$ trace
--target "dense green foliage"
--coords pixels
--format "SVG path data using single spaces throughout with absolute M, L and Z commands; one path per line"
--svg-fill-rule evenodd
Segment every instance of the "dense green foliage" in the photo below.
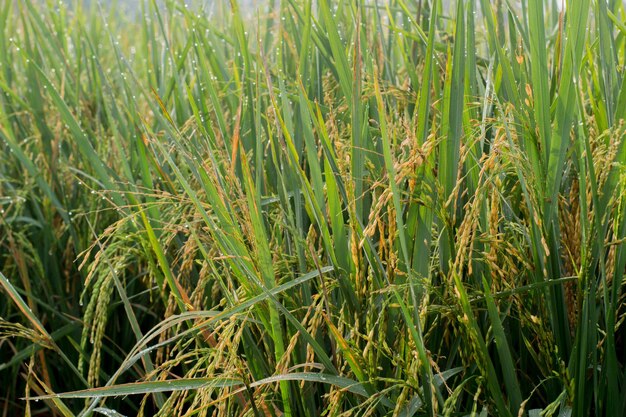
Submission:
M 340 1 L 284 0 L 255 15 L 240 13 L 236 0 L 218 1 L 208 10 L 176 1 L 143 1 L 136 16 L 56 3 L 4 0 L 0 10 L 0 415 L 28 415 L 295 416 L 539 416 L 626 416 L 624 274 L 626 267 L 626 12 L 620 0 L 568 0 L 561 13 L 556 0 L 459 0 L 449 9 L 439 0 Z

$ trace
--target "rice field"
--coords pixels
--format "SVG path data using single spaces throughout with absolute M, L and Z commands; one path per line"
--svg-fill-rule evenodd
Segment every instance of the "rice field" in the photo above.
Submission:
M 259 9 L 240 8 L 237 0 L 211 2 L 137 0 L 135 14 L 97 3 L 0 0 L 0 415 L 5 416 L 337 416 L 432 416 L 573 417 L 626 415 L 626 306 L 624 302 L 626 253 L 626 9 L 620 0 L 352 0 L 273 0 Z

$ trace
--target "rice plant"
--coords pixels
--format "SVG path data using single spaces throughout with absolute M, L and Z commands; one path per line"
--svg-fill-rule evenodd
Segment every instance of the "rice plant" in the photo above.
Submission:
M 211 2 L 138 0 L 135 12 L 123 12 L 120 5 L 0 0 L 0 388 L 1 415 L 107 416 L 621 416 L 626 414 L 624 273 L 626 269 L 626 8 L 619 0 L 387 0 L 271 0 L 252 10 L 235 0 Z

